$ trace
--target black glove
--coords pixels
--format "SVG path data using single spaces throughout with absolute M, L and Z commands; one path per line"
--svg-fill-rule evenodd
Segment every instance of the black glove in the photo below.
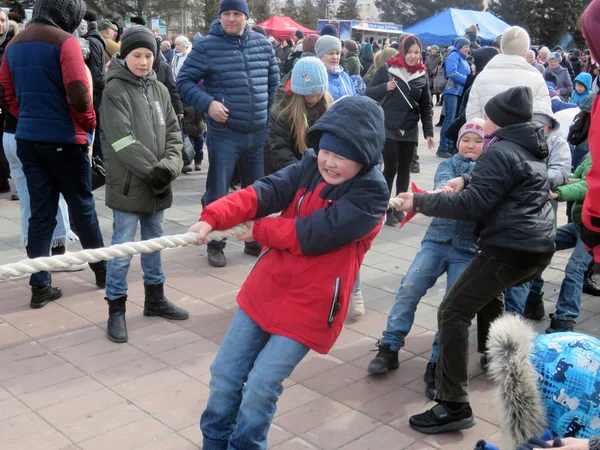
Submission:
M 159 167 L 154 167 L 151 173 L 150 172 L 150 177 L 149 182 L 152 187 L 157 190 L 161 190 L 165 188 L 169 185 L 171 178 L 170 173 L 166 170 Z

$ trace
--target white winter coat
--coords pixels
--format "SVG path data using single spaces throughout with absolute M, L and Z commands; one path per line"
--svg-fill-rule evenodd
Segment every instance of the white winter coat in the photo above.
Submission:
M 186 51 L 179 54 L 176 51 L 174 54 L 173 59 L 171 64 L 172 68 L 173 75 L 176 82 L 178 74 L 191 50 L 191 46 L 190 48 L 186 49 Z
M 540 72 L 526 61 L 522 56 L 498 54 L 491 59 L 482 72 L 478 74 L 472 86 L 466 110 L 466 117 L 468 121 L 474 118 L 484 118 L 484 107 L 489 100 L 496 95 L 516 86 L 528 86 L 532 90 L 533 98 L 533 113 L 544 113 L 552 116 L 551 102 L 548 89 L 544 79 Z

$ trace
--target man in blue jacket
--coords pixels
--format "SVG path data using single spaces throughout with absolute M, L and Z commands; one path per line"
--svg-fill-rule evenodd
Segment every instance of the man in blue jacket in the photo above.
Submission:
M 207 205 L 227 194 L 235 171 L 238 166 L 243 188 L 247 187 L 264 175 L 263 147 L 265 142 L 267 119 L 280 78 L 277 62 L 271 45 L 264 36 L 249 29 L 247 22 L 249 14 L 248 6 L 245 0 L 222 0 L 219 11 L 220 16 L 211 25 L 209 34 L 197 43 L 187 58 L 177 78 L 177 88 L 185 104 L 192 106 L 206 114 L 208 129 L 207 144 L 210 162 L 206 190 L 206 201 Z M 208 247 L 208 259 L 210 266 L 225 267 L 224 242 L 211 242 Z M 245 245 L 245 254 L 258 255 L 261 248 L 257 242 Z M 203 81 L 204 91 L 198 87 L 199 81 Z

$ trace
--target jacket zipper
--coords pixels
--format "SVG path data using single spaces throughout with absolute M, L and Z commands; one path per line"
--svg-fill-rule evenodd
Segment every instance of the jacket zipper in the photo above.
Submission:
M 244 64 L 244 71 L 247 75 L 248 73 L 247 60 L 242 47 L 243 47 L 242 43 L 242 39 L 240 36 L 239 41 L 239 46 L 242 57 Z M 252 84 L 249 77 L 250 76 L 246 76 L 248 88 L 250 93 L 252 92 Z M 254 102 L 250 100 L 250 106 L 249 117 L 252 117 L 253 111 L 253 106 Z
M 157 160 L 158 158 L 159 147 L 158 144 L 158 139 L 154 130 L 154 116 L 152 104 L 150 97 L 149 88 L 149 84 L 147 81 L 141 80 L 141 82 L 144 94 L 149 110 L 150 119 L 152 134 L 154 138 Z M 153 213 L 157 212 L 156 211 L 156 196 L 154 196 Z
M 336 278 L 335 280 L 333 297 L 331 303 L 328 317 L 327 324 L 331 329 L 331 326 L 334 320 L 334 318 L 336 314 L 336 306 L 338 302 L 339 293 L 340 287 L 340 282 L 341 282 L 340 278 Z
M 299 218 L 300 216 L 301 205 L 304 199 L 307 194 L 306 191 L 300 198 L 298 202 L 297 209 L 297 214 Z
M 272 248 L 270 247 L 268 247 L 259 255 L 250 273 L 251 274 L 254 270 L 258 264 L 261 259 L 269 252 L 270 252 Z

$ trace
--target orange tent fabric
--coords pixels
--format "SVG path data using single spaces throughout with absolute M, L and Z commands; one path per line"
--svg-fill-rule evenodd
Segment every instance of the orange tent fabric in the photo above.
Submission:
M 306 35 L 309 34 L 317 34 L 317 31 L 309 29 L 299 24 L 289 17 L 281 16 L 274 16 L 261 23 L 257 24 L 265 29 L 266 34 L 275 37 L 275 38 L 280 37 L 283 39 L 293 37 L 297 29 L 301 31 Z

